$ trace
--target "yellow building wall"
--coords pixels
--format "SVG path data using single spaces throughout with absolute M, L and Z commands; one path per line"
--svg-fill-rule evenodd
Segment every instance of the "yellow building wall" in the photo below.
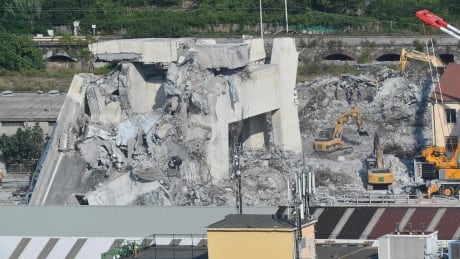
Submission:
M 241 232 L 219 231 L 212 231 L 208 230 L 207 234 L 208 238 L 208 259 L 255 259 L 259 258 L 264 259 L 287 259 L 294 258 L 294 237 L 293 232 L 272 232 L 268 231 L 258 232 L 239 231 Z
M 450 104 L 442 103 L 444 104 L 437 103 L 439 104 L 431 104 L 432 111 L 431 109 L 432 115 L 432 137 L 434 146 L 440 146 L 445 147 L 445 137 L 452 136 L 460 136 L 460 104 L 454 104 L 448 103 Z M 454 123 L 447 123 L 446 114 L 445 109 L 455 109 L 457 117 L 456 119 L 457 123 L 453 124 Z
M 312 225 L 304 226 L 302 229 L 302 238 L 305 239 L 305 246 L 303 250 L 302 248 L 301 254 L 301 258 L 309 259 L 316 258 L 315 239 L 315 229 L 314 224 L 310 224 Z

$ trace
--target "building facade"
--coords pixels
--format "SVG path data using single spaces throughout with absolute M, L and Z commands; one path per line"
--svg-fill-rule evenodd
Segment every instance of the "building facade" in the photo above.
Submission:
M 15 134 L 18 128 L 32 127 L 37 123 L 43 129 L 44 133 L 50 135 L 53 129 L 56 124 L 60 109 L 65 99 L 66 95 L 55 91 L 51 91 L 47 93 L 23 92 L 17 93 L 9 91 L 4 91 L 0 96 L 0 135 L 4 134 L 9 136 Z

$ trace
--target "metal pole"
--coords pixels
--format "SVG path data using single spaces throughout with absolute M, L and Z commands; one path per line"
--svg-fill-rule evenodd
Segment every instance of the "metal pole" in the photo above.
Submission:
M 283 1 L 285 2 L 285 12 L 286 26 L 286 34 L 288 34 L 288 21 L 287 6 L 287 0 Z
M 263 39 L 263 29 L 262 14 L 262 4 L 261 0 L 259 0 L 260 17 L 260 29 L 261 39 Z
M 238 199 L 239 207 L 239 214 L 243 214 L 242 209 L 242 200 L 241 183 L 241 173 L 239 173 L 238 180 L 238 197 L 239 201 Z

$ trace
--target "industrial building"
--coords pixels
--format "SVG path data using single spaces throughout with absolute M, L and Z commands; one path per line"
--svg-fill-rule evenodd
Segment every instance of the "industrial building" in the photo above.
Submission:
M 66 97 L 66 94 L 62 94 L 57 91 L 51 91 L 47 93 L 27 92 L 21 92 L 3 91 L 0 95 L 0 135 L 6 134 L 7 136 L 15 134 L 18 128 L 28 127 L 32 127 L 37 123 L 43 129 L 44 133 L 50 135 L 56 124 L 59 113 Z

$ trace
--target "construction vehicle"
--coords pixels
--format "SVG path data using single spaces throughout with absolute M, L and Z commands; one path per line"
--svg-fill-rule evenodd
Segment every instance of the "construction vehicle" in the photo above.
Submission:
M 313 144 L 314 151 L 319 152 L 331 152 L 350 148 L 345 146 L 345 143 L 342 139 L 343 129 L 344 125 L 351 116 L 355 121 L 358 128 L 357 130 L 360 136 L 367 135 L 369 134 L 362 129 L 363 125 L 361 115 L 357 103 L 352 109 L 341 114 L 336 123 L 335 128 L 330 128 L 325 130 L 321 130 L 318 136 L 315 140 Z
M 438 69 L 438 72 L 442 73 L 446 66 L 440 58 L 434 55 L 425 54 L 425 53 L 417 51 L 408 51 L 404 48 L 403 48 L 400 55 L 400 69 L 401 73 L 404 73 L 406 69 L 407 61 L 408 58 L 423 61 L 429 62 L 434 68 Z
M 378 134 L 374 134 L 374 150 L 372 155 L 366 159 L 367 175 L 367 189 L 369 190 L 385 188 L 386 190 L 390 189 L 392 184 L 394 180 L 394 175 L 391 167 L 386 168 L 384 165 L 383 156 L 383 151 L 381 147 Z
M 423 149 L 420 155 L 414 159 L 414 172 L 415 182 L 419 185 L 420 189 L 426 190 L 426 194 L 428 198 L 435 194 L 447 196 L 460 196 L 460 145 L 458 145 L 450 156 L 445 147 L 429 146 Z M 417 12 L 416 11 L 416 16 L 425 23 L 450 35 L 460 40 L 460 30 L 444 21 L 443 19 L 427 10 L 422 10 Z
M 430 146 L 421 151 L 421 155 L 415 158 L 414 163 L 415 178 L 416 182 L 425 184 L 426 189 L 426 193 L 429 198 L 434 194 L 438 194 L 446 196 L 460 195 L 460 165 L 459 161 L 460 151 L 460 145 L 456 145 L 458 146 L 450 157 L 444 147 L 436 147 Z

